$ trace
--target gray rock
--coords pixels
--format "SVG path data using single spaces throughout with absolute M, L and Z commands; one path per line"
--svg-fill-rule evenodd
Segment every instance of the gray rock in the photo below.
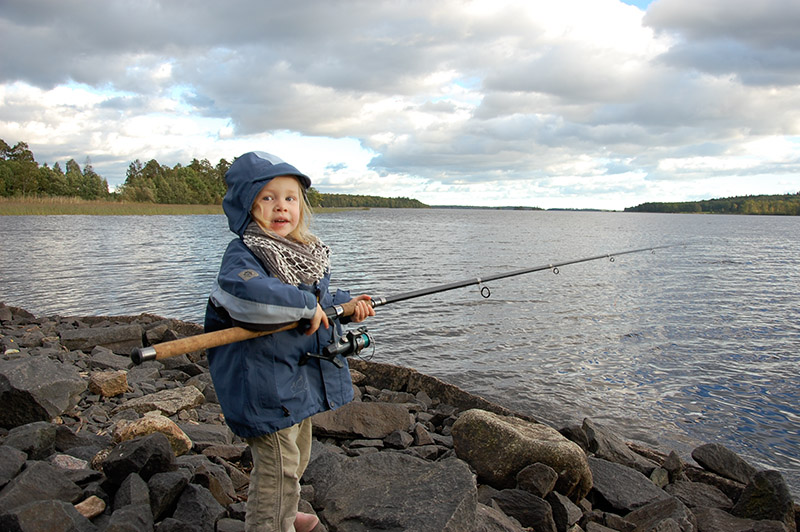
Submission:
M 414 445 L 421 446 L 430 445 L 434 445 L 434 441 L 430 433 L 424 425 L 420 423 L 415 423 L 411 429 L 411 433 L 414 439 Z
M 599 458 L 633 468 L 642 473 L 649 476 L 658 465 L 632 451 L 625 442 L 608 429 L 595 423 L 588 418 L 583 421 L 582 429 L 587 438 L 589 451 Z
M 452 428 L 455 449 L 458 457 L 468 462 L 477 472 L 483 481 L 497 488 L 512 488 L 516 486 L 516 474 L 526 466 L 536 462 L 548 465 L 559 473 L 556 490 L 574 500 L 582 499 L 592 486 L 592 475 L 584 453 L 579 446 L 568 440 L 554 429 L 545 425 L 510 416 L 503 416 L 485 411 L 475 409 L 462 413 Z
M 233 441 L 233 434 L 229 428 L 225 425 L 217 425 L 190 423 L 181 423 L 177 425 L 189 438 L 192 441 L 194 450 L 198 452 L 203 452 L 210 447 L 222 445 L 231 445 Z
M 733 501 L 738 500 L 745 488 L 745 484 L 724 477 L 698 467 L 689 467 L 685 469 L 686 478 L 691 481 L 710 485 L 715 487 L 721 491 L 729 498 Z
M 611 530 L 625 532 L 638 532 L 636 525 L 626 520 L 622 517 L 616 514 L 609 512 L 605 512 L 598 510 L 586 510 L 579 521 L 578 525 L 586 530 Z
M 719 508 L 725 510 L 730 510 L 734 503 L 719 489 L 710 485 L 696 482 L 686 481 L 678 481 L 665 487 L 665 491 L 678 499 L 690 508 L 705 507 Z
M 586 532 L 617 532 L 616 530 L 605 526 L 595 522 L 588 522 L 586 528 Z
M 572 441 L 579 445 L 587 454 L 590 452 L 588 439 L 581 425 L 570 425 L 559 429 L 559 432 L 571 441 Z
M 191 478 L 191 473 L 184 469 L 180 469 L 176 471 L 162 472 L 154 474 L 147 483 L 150 496 L 150 504 L 155 521 L 160 519 L 166 515 L 172 513 L 179 497 Z
M 661 467 L 657 467 L 650 473 L 649 477 L 652 482 L 658 487 L 664 489 L 669 483 L 669 472 L 665 469 Z
M 160 521 L 154 532 L 200 532 L 201 530 L 200 525 L 194 525 L 183 522 L 170 517 Z
M 209 490 L 196 484 L 188 484 L 182 493 L 177 503 L 173 518 L 181 523 L 193 527 L 201 532 L 214 532 L 216 522 L 225 516 L 225 508 L 219 504 Z
M 190 386 L 173 389 L 164 390 L 138 398 L 132 399 L 118 406 L 112 410 L 112 414 L 116 414 L 127 409 L 131 409 L 140 414 L 144 414 L 151 411 L 159 411 L 166 416 L 171 416 L 183 410 L 195 407 L 205 402 L 205 398 L 201 392 L 194 387 Z
M 0 531 L 9 532 L 56 531 L 83 532 L 97 532 L 97 527 L 88 519 L 79 513 L 71 503 L 59 500 L 36 500 L 15 508 L 5 508 L 0 511 Z
M 127 355 L 135 348 L 143 347 L 143 330 L 140 324 L 130 324 L 88 328 L 84 327 L 68 330 L 62 330 L 60 334 L 61 342 L 70 350 L 90 351 L 97 346 L 102 346 L 115 352 Z
M 48 422 L 40 421 L 19 426 L 9 431 L 4 443 L 9 446 L 13 447 L 27 454 L 29 460 L 44 460 L 55 452 L 56 426 Z
M 154 526 L 153 516 L 149 504 L 141 504 L 137 505 L 128 505 L 118 509 L 114 510 L 103 532 L 131 532 L 148 531 L 153 530 Z
M 399 453 L 378 453 L 352 458 L 344 457 L 331 451 L 320 455 L 310 463 L 304 476 L 305 481 L 315 485 L 315 507 L 324 509 L 321 513 L 332 529 L 342 532 L 377 530 L 454 531 L 471 530 L 476 518 L 476 485 L 473 475 L 462 461 L 452 458 L 436 462 L 429 462 Z
M 245 532 L 245 522 L 240 520 L 236 520 L 231 518 L 222 518 L 217 522 L 216 527 L 216 532 Z
M 232 503 L 235 499 L 236 495 L 234 487 L 230 477 L 224 467 L 213 463 L 209 460 L 201 464 L 195 471 L 192 482 L 207 488 L 221 505 L 226 506 Z
M 70 428 L 64 425 L 56 425 L 56 433 L 55 446 L 57 451 L 61 452 L 65 452 L 77 447 L 85 447 L 89 446 L 99 448 L 110 447 L 112 443 L 112 438 L 110 434 L 100 435 L 84 430 L 77 433 Z
M 233 486 L 235 492 L 237 493 L 246 491 L 249 485 L 249 475 L 242 470 L 243 466 L 238 466 L 232 463 L 228 462 L 221 458 L 216 458 L 211 461 L 223 467 L 227 473 Z
M 126 506 L 135 505 L 147 505 L 149 510 L 150 502 L 150 495 L 148 485 L 137 473 L 131 473 L 120 485 L 115 494 L 113 505 L 114 511 Z
M 377 400 L 383 402 L 398 403 L 396 404 L 414 403 L 416 400 L 415 396 L 409 393 L 405 392 L 400 392 L 384 389 L 378 394 Z
M 45 462 L 35 461 L 29 463 L 27 467 L 0 491 L 0 508 L 7 511 L 20 507 L 33 501 L 50 500 L 57 500 L 75 504 L 83 491 L 74 483 L 66 478 L 63 471 Z
M 3 407 L 0 411 L 0 427 L 11 428 L 37 421 L 48 421 L 60 415 L 77 404 L 81 393 L 87 389 L 87 383 L 73 365 L 62 363 L 43 357 L 31 357 L 17 360 L 0 360 L 0 403 Z
M 718 508 L 698 508 L 693 510 L 698 526 L 698 530 L 702 532 L 786 532 L 787 528 L 782 522 L 770 520 L 758 521 L 735 517 L 728 513 Z
M 408 410 L 403 405 L 388 403 L 365 403 L 353 402 L 335 410 L 323 412 L 312 417 L 312 425 L 315 434 L 322 436 L 333 436 L 347 438 L 382 439 L 397 430 L 407 431 L 412 423 Z
M 131 367 L 132 363 L 129 357 L 114 353 L 111 349 L 101 346 L 97 346 L 92 349 L 89 361 L 89 365 L 90 369 L 99 371 L 106 370 L 125 371 Z
M 245 455 L 249 453 L 248 446 L 244 443 L 239 443 L 235 444 L 231 443 L 221 443 L 207 446 L 203 449 L 202 454 L 212 459 L 220 458 L 230 462 L 238 462 L 245 458 Z
M 536 463 L 525 467 L 516 475 L 517 486 L 518 488 L 529 492 L 539 497 L 544 498 L 554 489 L 558 478 L 557 472 L 545 464 Z
M 174 370 L 182 372 L 191 377 L 197 376 L 203 373 L 203 368 L 191 361 L 187 355 L 178 355 L 180 356 L 170 357 L 160 361 L 166 370 Z
M 625 520 L 637 524 L 637 530 L 648 530 L 667 531 L 673 529 L 680 532 L 695 532 L 697 528 L 696 518 L 684 504 L 676 498 L 669 497 L 654 501 L 631 512 L 625 516 Z
M 404 430 L 396 430 L 384 439 L 384 443 L 391 448 L 402 449 L 408 448 L 414 441 L 413 436 Z
M 578 522 L 582 516 L 582 510 L 566 497 L 556 492 L 550 492 L 545 498 L 552 510 L 553 519 L 556 525 L 557 532 L 565 532 Z
M 505 489 L 498 492 L 493 498 L 503 512 L 517 520 L 524 527 L 528 527 L 540 532 L 557 532 L 556 524 L 553 517 L 551 506 L 543 499 L 526 491 L 515 489 Z
M 796 527 L 793 500 L 783 476 L 778 471 L 760 471 L 754 475 L 751 481 L 745 488 L 741 496 L 731 511 L 732 515 L 742 518 L 757 520 L 773 520 L 783 522 L 790 532 L 794 532 Z
M 13 478 L 19 473 L 24 465 L 27 458 L 26 454 L 17 448 L 6 445 L 0 445 L 0 490 Z
M 687 466 L 677 453 L 673 449 L 663 462 L 662 467 L 668 472 L 669 478 L 669 482 L 673 483 L 682 480 L 686 480 L 685 470 Z
M 524 532 L 518 521 L 508 516 L 500 510 L 494 507 L 478 503 L 476 511 L 476 523 L 474 529 L 475 532 Z
M 166 436 L 158 432 L 139 438 L 120 443 L 108 454 L 102 464 L 102 468 L 106 476 L 112 484 L 119 485 L 130 473 L 137 473 L 145 482 L 156 473 L 175 469 L 175 458 L 168 440 Z
M 655 501 L 662 499 L 671 498 L 668 494 L 654 485 L 647 477 L 635 470 L 612 462 L 590 456 L 588 460 L 591 468 L 594 484 L 589 496 L 595 507 L 600 507 L 612 511 L 626 513 Z
M 7 307 L 4 303 L 0 303 L 0 322 L 9 322 L 13 320 L 13 313 L 11 308 Z
M 720 444 L 710 443 L 699 446 L 692 451 L 692 458 L 705 469 L 712 472 L 733 480 L 746 484 L 752 479 L 753 475 L 757 472 L 756 468 L 748 463 L 737 454 Z

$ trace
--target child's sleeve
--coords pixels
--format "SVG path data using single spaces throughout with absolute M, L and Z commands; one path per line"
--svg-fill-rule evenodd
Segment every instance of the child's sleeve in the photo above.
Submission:
M 352 299 L 350 292 L 345 290 L 337 289 L 333 294 L 333 304 L 336 305 L 346 303 Z
M 258 260 L 243 245 L 234 241 L 227 250 L 217 279 L 217 283 L 210 296 L 211 303 L 217 308 L 222 307 L 236 325 L 257 329 L 313 318 L 316 311 L 317 301 L 312 293 L 282 282 L 277 278 L 269 276 Z

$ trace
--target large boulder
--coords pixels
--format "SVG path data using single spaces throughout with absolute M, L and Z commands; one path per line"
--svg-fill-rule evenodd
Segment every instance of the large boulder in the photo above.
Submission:
M 705 469 L 712 472 L 727 478 L 734 480 L 743 484 L 747 484 L 757 472 L 756 468 L 748 463 L 737 454 L 720 444 L 712 443 L 708 443 L 700 446 L 694 449 L 691 454 L 693 459 Z
M 325 436 L 332 436 L 348 438 L 383 439 L 398 430 L 403 431 L 408 430 L 411 424 L 411 418 L 407 408 L 399 404 L 376 402 L 351 402 L 335 410 L 323 412 L 312 417 L 312 424 L 315 434 Z
M 0 411 L 0 428 L 11 428 L 38 421 L 49 421 L 76 405 L 82 392 L 86 391 L 87 383 L 81 376 L 76 367 L 71 364 L 62 363 L 42 356 L 12 360 L 0 360 L 0 403 L 3 407 Z
M 504 416 L 476 409 L 463 412 L 451 429 L 456 455 L 473 466 L 484 482 L 499 489 L 516 487 L 516 476 L 524 467 L 538 462 L 549 466 L 558 473 L 556 490 L 574 500 L 581 500 L 592 487 L 592 474 L 583 450 L 551 427 L 511 416 Z
M 322 509 L 322 514 L 332 529 L 342 532 L 360 532 L 366 530 L 414 530 L 420 532 L 460 531 L 472 530 L 476 520 L 477 490 L 474 476 L 464 462 L 454 458 L 432 462 L 401 453 L 374 453 L 351 458 L 332 452 L 319 454 L 308 466 L 303 478 L 314 486 L 315 507 Z
M 756 473 L 731 511 L 734 516 L 742 518 L 757 520 L 773 520 L 783 522 L 790 532 L 796 532 L 796 526 L 793 499 L 784 478 L 779 472 L 770 470 Z

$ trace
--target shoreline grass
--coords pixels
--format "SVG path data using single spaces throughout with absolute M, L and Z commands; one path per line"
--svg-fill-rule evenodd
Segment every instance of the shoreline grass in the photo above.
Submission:
M 55 215 L 96 215 L 100 216 L 141 215 L 194 215 L 223 214 L 222 205 L 162 204 L 131 202 L 92 200 L 85 200 L 78 198 L 53 197 L 55 198 L 0 198 L 0 216 Z M 315 208 L 314 213 L 324 213 L 348 210 L 343 208 Z

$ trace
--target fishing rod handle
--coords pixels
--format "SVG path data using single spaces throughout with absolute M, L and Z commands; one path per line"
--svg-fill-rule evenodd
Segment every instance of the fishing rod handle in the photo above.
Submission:
M 159 360 L 218 346 L 254 338 L 288 330 L 298 326 L 300 322 L 294 322 L 276 329 L 268 330 L 252 330 L 240 327 L 233 327 L 174 340 L 157 344 L 149 347 L 135 348 L 130 355 L 133 363 L 137 365 L 150 360 Z M 353 300 L 346 303 L 329 307 L 324 311 L 330 320 L 349 316 L 354 314 L 357 301 Z
M 326 309 L 325 312 L 329 319 L 336 319 L 353 315 L 358 301 L 355 298 L 345 303 L 338 305 L 334 305 Z M 368 300 L 373 308 L 384 305 L 388 302 L 385 297 L 375 297 Z
M 240 327 L 234 327 L 187 337 L 157 344 L 149 347 L 135 348 L 131 354 L 131 360 L 137 365 L 150 360 L 159 360 L 218 346 L 276 333 L 297 327 L 298 321 L 272 330 L 251 330 Z

